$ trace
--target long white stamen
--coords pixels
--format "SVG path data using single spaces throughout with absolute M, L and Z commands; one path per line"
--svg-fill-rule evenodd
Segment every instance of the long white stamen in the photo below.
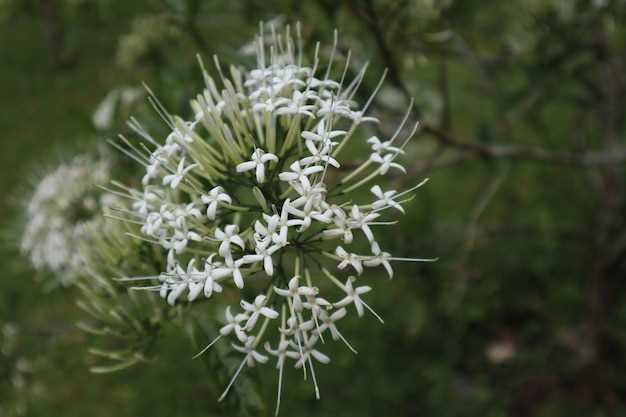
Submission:
M 361 301 L 364 306 L 382 323 L 380 324 L 384 324 L 384 320 L 366 303 L 363 301 Z
M 320 393 L 315 374 L 313 362 L 309 353 L 308 355 L 308 359 L 309 365 L 311 370 L 312 380 L 314 384 L 315 390 L 316 399 L 319 400 L 320 398 Z M 306 368 L 306 365 L 302 366 Z
M 410 258 L 394 257 L 390 257 L 389 260 L 395 261 L 416 262 L 435 262 L 439 260 L 439 258 Z
M 281 399 L 282 385 L 283 366 L 283 362 L 279 368 L 279 377 L 278 384 L 277 397 L 277 401 L 275 411 L 275 416 L 277 416 L 279 412 Z
M 232 386 L 242 370 L 250 354 L 246 354 L 246 355 L 242 361 L 233 377 L 223 393 L 220 397 L 219 396 L 218 402 L 220 402 L 225 398 L 229 391 Z
M 347 341 L 341 332 L 337 331 L 337 333 L 340 338 L 346 345 L 354 354 L 358 354 L 357 350 Z
M 195 359 L 203 354 L 207 351 L 218 341 L 222 338 L 222 335 L 220 334 L 211 342 L 204 348 L 202 350 L 192 357 L 192 359 Z

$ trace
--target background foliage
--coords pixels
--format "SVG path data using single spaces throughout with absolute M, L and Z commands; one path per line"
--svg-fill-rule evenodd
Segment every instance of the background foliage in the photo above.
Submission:
M 412 163 L 408 178 L 397 178 L 399 187 L 430 175 L 431 183 L 421 190 L 395 234 L 386 236 L 384 243 L 400 256 L 440 256 L 436 264 L 402 266 L 393 282 L 372 278 L 375 294 L 372 301 L 387 323 L 352 318 L 344 332 L 361 352 L 355 357 L 338 346 L 330 347 L 336 362 L 319 370 L 323 401 L 316 402 L 309 386 L 290 374 L 282 415 L 505 416 L 626 415 L 626 314 L 623 277 L 626 271 L 625 133 L 626 69 L 626 3 L 622 0 L 517 0 L 490 2 L 475 0 L 274 0 L 216 1 L 184 0 L 0 0 L 0 173 L 3 276 L 0 282 L 0 416 L 138 416 L 269 414 L 273 408 L 274 374 L 267 367 L 242 384 L 241 394 L 250 404 L 216 404 L 221 378 L 213 371 L 229 361 L 218 354 L 203 362 L 190 360 L 197 348 L 184 333 L 213 332 L 197 313 L 198 326 L 163 326 L 149 362 L 114 374 L 92 375 L 88 370 L 96 361 L 86 353 L 92 339 L 73 326 L 86 314 L 75 304 L 78 288 L 46 290 L 17 252 L 22 202 L 37 175 L 78 150 L 91 149 L 124 128 L 123 121 L 132 113 L 146 123 L 155 118 L 142 100 L 120 100 L 110 122 L 95 127 L 91 116 L 111 90 L 139 86 L 144 80 L 174 113 L 188 114 L 187 101 L 202 88 L 195 55 L 219 54 L 224 63 L 250 60 L 241 49 L 256 30 L 259 20 L 301 21 L 310 49 L 316 40 L 330 46 L 334 28 L 340 29 L 340 46 L 360 61 L 370 60 L 369 91 L 384 68 L 389 70 L 388 81 L 375 106 L 396 121 L 412 96 L 424 125 L 409 153 Z M 396 125 L 380 126 L 383 134 Z

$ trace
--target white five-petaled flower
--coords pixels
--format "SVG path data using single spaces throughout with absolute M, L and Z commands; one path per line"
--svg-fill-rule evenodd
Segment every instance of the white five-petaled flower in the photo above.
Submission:
M 208 194 L 201 195 L 201 199 L 203 203 L 208 205 L 207 210 L 207 216 L 210 220 L 214 220 L 216 217 L 218 205 L 221 203 L 232 204 L 232 200 L 230 196 L 224 192 L 224 189 L 220 186 L 216 186 L 210 190 Z
M 382 141 L 376 136 L 371 136 L 367 141 L 371 146 L 373 152 L 381 155 L 384 153 L 400 154 L 398 153 L 404 154 L 404 151 L 400 148 L 392 146 L 392 141 Z
M 161 238 L 161 242 L 162 246 L 166 249 L 173 249 L 178 254 L 183 253 L 189 244 L 189 240 L 201 242 L 202 238 L 197 232 L 190 231 L 185 228 L 175 231 L 173 236 L 168 239 Z
M 236 168 L 236 172 L 246 172 L 254 169 L 255 171 L 256 179 L 258 183 L 263 183 L 265 180 L 265 165 L 271 161 L 278 162 L 278 157 L 271 153 L 267 153 L 263 150 L 257 147 L 251 156 L 251 160 L 238 164 Z
M 334 303 L 335 307 L 344 307 L 350 304 L 354 304 L 356 310 L 359 317 L 362 317 L 364 313 L 364 307 L 366 307 L 371 311 L 372 311 L 366 303 L 361 299 L 361 295 L 371 291 L 371 287 L 367 286 L 353 287 L 354 277 L 349 277 L 344 285 L 343 291 L 347 294 L 343 299 L 338 302 Z
M 216 277 L 214 275 L 214 271 L 221 265 L 218 263 L 214 263 L 213 260 L 215 254 L 213 254 L 205 261 L 204 272 L 204 279 L 205 279 L 203 288 L 205 297 L 210 298 L 214 292 L 221 293 L 222 291 L 222 287 L 217 281 Z
M 163 178 L 163 185 L 166 186 L 169 184 L 172 189 L 176 189 L 187 173 L 198 166 L 197 162 L 186 167 L 185 166 L 185 157 L 181 158 L 181 159 L 175 172 L 171 174 L 167 175 Z
M 254 299 L 253 303 L 246 302 L 245 300 L 241 300 L 240 304 L 243 310 L 249 314 L 249 318 L 246 324 L 245 328 L 250 331 L 254 328 L 258 319 L 261 315 L 269 319 L 274 319 L 278 317 L 278 312 L 266 306 L 267 297 L 264 295 L 259 295 Z
M 388 172 L 390 168 L 396 168 L 406 174 L 406 169 L 401 165 L 399 163 L 393 162 L 397 154 L 390 153 L 383 156 L 377 153 L 373 153 L 370 157 L 372 161 L 380 164 L 379 171 L 380 175 L 384 175 Z
M 349 219 L 344 210 L 339 207 L 331 207 L 331 211 L 333 212 L 333 221 L 336 228 L 327 229 L 322 232 L 322 236 L 328 239 L 332 239 L 334 238 L 341 237 L 344 243 L 348 244 L 352 243 L 353 239 L 353 235 Z
M 317 117 L 325 117 L 328 115 L 337 115 L 349 118 L 351 115 L 352 111 L 350 108 L 350 102 L 336 97 L 331 97 L 325 100 L 320 99 L 320 105 L 317 111 Z
M 338 265 L 338 269 L 345 269 L 350 264 L 360 276 L 364 270 L 363 269 L 361 258 L 357 255 L 353 253 L 348 253 L 342 246 L 337 246 L 335 253 L 340 259 L 341 261 Z
M 373 244 L 372 247 L 373 256 L 367 257 L 363 261 L 364 265 L 369 267 L 373 267 L 383 265 L 389 276 L 389 278 L 393 278 L 393 270 L 390 264 L 391 256 L 388 252 L 383 252 L 377 244 Z
M 247 336 L 241 323 L 248 320 L 249 316 L 243 313 L 239 313 L 233 316 L 230 310 L 230 307 L 226 307 L 225 314 L 226 324 L 220 328 L 219 332 L 221 336 L 226 336 L 233 332 L 241 342 L 245 342 L 247 340 Z
M 162 287 L 161 296 L 167 299 L 167 303 L 173 306 L 182 293 L 189 288 L 190 289 L 189 285 L 193 283 L 194 275 L 199 275 L 199 271 L 195 268 L 193 260 L 189 262 L 186 272 L 179 264 L 176 268 L 176 275 L 174 280 L 167 276 L 162 276 L 165 280 Z
M 213 271 L 213 275 L 215 279 L 220 279 L 225 277 L 232 276 L 234 282 L 236 286 L 240 289 L 244 288 L 244 283 L 243 274 L 240 269 L 244 264 L 243 259 L 239 259 L 235 260 L 230 256 L 226 258 L 226 264 L 222 266 L 216 267 Z
M 330 330 L 333 339 L 336 340 L 340 337 L 340 333 L 337 328 L 335 322 L 341 319 L 346 316 L 347 312 L 346 308 L 341 308 L 329 314 L 323 310 L 320 311 L 319 318 L 319 326 L 317 330 L 321 335 L 325 330 Z
M 255 350 L 255 344 L 256 340 L 254 336 L 249 336 L 245 342 L 244 346 L 240 346 L 232 343 L 232 348 L 241 353 L 246 354 L 245 360 L 248 367 L 254 367 L 256 363 L 263 363 L 267 362 L 268 358 L 267 356 L 263 355 Z
M 309 93 L 305 92 L 303 93 L 297 90 L 295 90 L 293 94 L 293 98 L 291 100 L 285 99 L 286 106 L 280 108 L 276 110 L 275 114 L 280 115 L 304 115 L 310 118 L 315 118 L 314 114 L 310 111 L 316 107 L 313 105 L 306 105 L 305 103 L 307 99 L 315 97 Z
M 306 157 L 300 160 L 300 164 L 307 166 L 315 164 L 328 164 L 336 168 L 341 167 L 338 161 L 330 156 L 331 145 L 328 143 L 322 145 L 318 149 L 312 141 L 306 141 L 305 144 L 311 154 L 311 156 Z
M 268 353 L 277 358 L 276 365 L 276 369 L 281 369 L 284 367 L 285 359 L 290 358 L 296 360 L 300 356 L 295 352 L 288 350 L 290 346 L 288 341 L 284 340 L 281 340 L 278 345 L 276 349 L 272 349 L 270 344 L 267 341 L 264 346 L 265 349 Z
M 238 234 L 239 229 L 237 225 L 231 225 L 226 226 L 223 231 L 221 228 L 216 228 L 215 233 L 215 238 L 220 242 L 219 251 L 218 249 L 220 255 L 227 260 L 232 258 L 231 250 L 230 249 L 232 244 L 239 246 L 242 250 L 245 249 L 245 244 L 242 238 Z
M 364 122 L 368 122 L 379 123 L 379 119 L 376 118 L 371 116 L 365 116 L 363 111 L 352 111 L 349 116 L 353 121 L 353 123 L 357 125 Z
M 139 214 L 145 216 L 154 209 L 158 202 L 162 200 L 163 197 L 160 194 L 157 188 L 147 186 L 144 190 L 140 198 L 139 195 L 131 207 Z
M 315 317 L 319 316 L 324 309 L 328 309 L 332 307 L 331 303 L 330 303 L 325 299 L 321 297 L 318 297 L 311 295 L 305 297 L 306 301 L 302 303 L 303 307 L 311 311 L 314 316 Z
M 321 172 L 324 168 L 321 166 L 316 166 L 302 167 L 299 161 L 294 161 L 290 166 L 291 172 L 283 172 L 279 174 L 280 180 L 287 182 L 299 181 L 304 188 L 310 188 L 311 184 L 308 178 L 308 176 Z
M 291 278 L 288 284 L 288 288 L 285 289 L 274 287 L 274 291 L 279 295 L 283 297 L 290 297 L 294 310 L 298 312 L 302 311 L 303 307 L 301 296 L 310 297 L 317 295 L 317 289 L 311 287 L 303 286 L 299 286 L 299 276 L 294 276 L 296 277 Z
M 327 145 L 333 146 L 337 143 L 332 141 L 334 138 L 345 135 L 347 133 L 341 130 L 327 131 L 327 124 L 324 118 L 317 125 L 314 131 L 302 131 L 301 136 L 307 141 L 318 142 L 322 146 Z
M 369 212 L 362 212 L 357 205 L 353 205 L 350 214 L 350 220 L 352 227 L 361 229 L 367 238 L 369 242 L 374 242 L 374 237 L 373 233 L 369 227 L 369 223 L 370 223 L 378 217 L 379 217 L 379 213 Z
M 271 238 L 267 238 L 261 241 L 256 241 L 255 250 L 257 254 L 251 255 L 245 255 L 242 259 L 244 263 L 249 264 L 247 263 L 263 262 L 265 272 L 270 276 L 274 275 L 274 271 L 272 259 L 272 255 L 283 246 L 278 244 L 271 245 L 272 241 Z
M 330 358 L 326 355 L 315 349 L 315 345 L 316 345 L 319 338 L 315 335 L 310 336 L 306 342 L 299 346 L 292 342 L 292 348 L 298 349 L 299 357 L 294 366 L 296 368 L 302 368 L 310 358 L 314 358 L 319 362 L 325 364 L 330 363 Z

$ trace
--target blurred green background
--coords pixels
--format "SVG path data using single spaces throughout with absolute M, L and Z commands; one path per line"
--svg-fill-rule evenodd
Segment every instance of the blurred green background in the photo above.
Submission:
M 626 284 L 625 118 L 626 114 L 626 0 L 516 0 L 487 2 L 480 0 L 245 0 L 239 1 L 161 0 L 0 0 L 0 219 L 3 273 L 0 282 L 0 416 L 231 416 L 237 414 L 217 404 L 211 373 L 192 357 L 196 349 L 178 326 L 164 327 L 152 362 L 117 373 L 97 376 L 87 371 L 94 361 L 86 353 L 90 340 L 73 325 L 83 314 L 75 305 L 76 289 L 48 289 L 18 252 L 24 198 L 43 172 L 77 152 L 92 149 L 125 128 L 122 121 L 130 114 L 155 118 L 142 100 L 121 106 L 107 126 L 94 126 L 93 114 L 107 94 L 119 87 L 137 87 L 144 80 L 174 113 L 189 115 L 187 101 L 203 87 L 194 54 L 219 55 L 224 63 L 250 63 L 241 46 L 250 41 L 260 21 L 301 22 L 309 51 L 317 40 L 330 46 L 334 27 L 340 30 L 340 50 L 351 49 L 357 62 L 371 61 L 365 89 L 371 91 L 384 67 L 390 74 L 375 106 L 392 124 L 380 126 L 383 133 L 392 130 L 411 96 L 424 123 L 409 152 L 409 177 L 396 180 L 402 187 L 428 176 L 432 181 L 420 191 L 402 221 L 382 242 L 397 256 L 439 256 L 440 262 L 427 265 L 399 265 L 394 281 L 373 279 L 371 303 L 386 320 L 384 327 L 374 320 L 347 319 L 344 333 L 359 350 L 357 357 L 339 346 L 328 346 L 334 362 L 317 370 L 323 399 L 315 402 L 311 388 L 294 373 L 287 376 L 281 416 L 626 416 Z M 265 407 L 251 415 L 272 415 L 276 374 L 269 365 L 250 374 Z

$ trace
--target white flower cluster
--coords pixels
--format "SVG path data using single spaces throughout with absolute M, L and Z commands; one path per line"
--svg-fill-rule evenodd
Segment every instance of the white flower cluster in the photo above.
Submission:
M 146 142 L 139 147 L 127 141 L 124 151 L 145 166 L 142 190 L 122 188 L 134 204 L 128 220 L 142 224 L 143 239 L 162 246 L 167 254 L 167 270 L 157 277 L 122 278 L 128 281 L 159 279 L 157 285 L 134 287 L 157 291 L 172 305 L 183 298 L 191 302 L 201 297 L 210 298 L 229 289 L 245 289 L 259 294 L 251 300 L 241 299 L 240 306 L 227 308 L 221 333 L 204 351 L 221 338 L 234 337 L 233 349 L 244 356 L 240 366 L 224 393 L 223 398 L 243 368 L 266 362 L 273 356 L 279 371 L 279 402 L 283 368 L 289 360 L 311 376 L 319 396 L 313 362 L 328 363 L 331 359 L 319 350 L 319 343 L 328 337 L 341 341 L 354 350 L 336 326 L 352 306 L 360 318 L 367 310 L 380 319 L 362 297 L 372 289 L 353 276 L 340 281 L 331 271 L 348 269 L 360 276 L 365 267 L 384 267 L 392 277 L 392 260 L 423 261 L 393 257 L 379 248 L 373 228 L 394 223 L 379 219 L 393 209 L 404 212 L 402 205 L 423 182 L 403 192 L 383 191 L 379 185 L 372 186 L 373 201 L 358 203 L 352 191 L 391 171 L 406 172 L 397 160 L 418 125 L 405 129 L 410 109 L 392 137 L 384 142 L 374 136 L 367 140 L 372 154 L 353 170 L 343 171 L 339 156 L 351 138 L 359 136 L 361 124 L 379 122 L 366 114 L 379 86 L 362 108 L 353 100 L 364 76 L 365 68 L 348 84 L 345 79 L 349 63 L 349 54 L 339 82 L 330 78 L 337 44 L 324 74 L 319 75 L 317 51 L 312 66 L 302 64 L 302 53 L 287 30 L 284 36 L 273 34 L 268 52 L 262 30 L 256 42 L 258 67 L 246 73 L 232 67 L 227 78 L 216 60 L 221 89 L 201 64 L 207 88 L 190 103 L 196 118 L 189 122 L 168 114 L 155 99 L 155 106 L 172 130 L 161 144 L 132 119 L 130 125 Z M 369 243 L 371 254 L 356 254 L 348 248 L 359 238 Z M 268 340 L 273 332 L 276 338 L 274 345 Z M 332 301 L 333 290 L 341 295 Z
M 102 208 L 114 204 L 115 196 L 95 189 L 96 184 L 102 184 L 110 181 L 110 163 L 103 159 L 96 160 L 86 155 L 75 156 L 69 163 L 62 164 L 45 176 L 37 185 L 33 194 L 26 207 L 26 222 L 21 241 L 22 252 L 28 256 L 33 266 L 39 270 L 47 270 L 54 273 L 61 283 L 65 285 L 73 283 L 82 270 L 82 259 L 80 255 L 79 247 L 87 222 L 99 221 Z

